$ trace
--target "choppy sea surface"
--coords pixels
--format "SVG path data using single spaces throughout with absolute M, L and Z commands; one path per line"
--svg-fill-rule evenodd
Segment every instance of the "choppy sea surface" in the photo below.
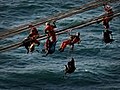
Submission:
M 102 24 L 95 24 L 79 29 L 72 31 L 71 33 L 75 34 L 76 31 L 81 33 L 81 44 L 75 44 L 75 47 L 73 51 L 71 51 L 69 45 L 62 53 L 58 51 L 60 45 L 63 40 L 68 39 L 68 33 L 57 36 L 58 40 L 55 53 L 44 57 L 44 55 L 41 51 L 44 46 L 45 40 L 42 40 L 40 46 L 35 48 L 41 52 L 35 52 L 31 54 L 26 54 L 26 51 L 24 47 L 20 47 L 16 49 L 0 53 L 0 90 L 120 90 L 120 17 L 115 17 L 110 23 L 110 28 L 113 33 L 114 42 L 110 44 L 106 44 L 102 41 L 103 35 L 102 37 L 102 32 L 104 28 Z M 9 29 L 38 19 L 39 18 L 43 18 L 51 16 L 61 12 L 63 12 L 90 2 L 92 0 L 0 0 L 0 32 L 9 30 Z M 72 25 L 72 24 L 95 17 L 104 13 L 103 7 L 98 7 L 98 8 L 79 14 L 60 20 L 56 22 L 58 29 L 61 28 Z M 30 32 L 24 32 L 24 33 L 13 36 L 0 41 L 0 45 L 5 46 L 11 43 L 15 43 L 24 39 Z M 75 72 L 71 74 L 64 77 L 64 65 L 74 56 L 76 67 Z M 120 3 L 110 4 L 114 9 L 120 8 Z M 44 25 L 40 25 L 42 26 L 37 27 L 40 33 L 43 33 Z

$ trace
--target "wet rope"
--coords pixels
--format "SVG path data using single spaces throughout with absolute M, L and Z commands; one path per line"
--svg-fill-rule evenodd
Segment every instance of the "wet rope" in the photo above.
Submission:
M 76 30 L 76 29 L 85 27 L 95 23 L 99 21 L 102 21 L 102 19 L 105 15 L 106 17 L 106 14 L 104 14 L 100 16 L 95 18 L 90 19 L 78 24 L 71 27 L 66 28 L 58 31 L 57 30 L 56 35 L 59 35 L 69 31 L 70 30 Z M 21 46 L 22 46 L 23 43 L 21 42 L 19 42 L 5 47 L 1 47 L 0 49 L 0 52 L 2 52 L 13 49 L 17 48 Z M 114 15 L 110 17 L 115 17 L 120 16 L 120 10 L 116 10 L 115 12 L 114 10 Z M 43 40 L 47 38 L 47 36 L 45 35 L 40 36 L 37 40 Z
M 42 19 L 41 21 L 41 19 L 39 20 L 34 21 L 28 24 L 22 25 L 18 27 L 11 29 L 6 32 L 0 33 L 0 40 L 6 38 L 6 37 L 21 33 L 28 30 L 29 29 L 28 25 L 31 24 L 33 24 L 35 26 L 40 26 L 40 25 L 50 21 L 55 20 L 55 21 L 58 20 L 68 17 L 72 16 L 72 15 L 84 12 L 98 7 L 103 5 L 103 3 L 107 2 L 111 3 L 119 1 L 120 0 L 97 0 L 95 1 L 94 1 L 90 3 L 86 4 L 74 9 L 68 11 L 63 13 L 58 14 L 54 16 Z

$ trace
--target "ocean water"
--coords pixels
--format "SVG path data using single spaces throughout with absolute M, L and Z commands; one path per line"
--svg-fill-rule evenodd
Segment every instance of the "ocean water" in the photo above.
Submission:
M 45 57 L 41 51 L 44 46 L 45 40 L 40 41 L 41 43 L 39 47 L 35 48 L 41 52 L 35 52 L 31 54 L 26 54 L 26 51 L 24 47 L 20 47 L 16 49 L 0 53 L 0 90 L 120 90 L 120 17 L 115 17 L 110 23 L 110 28 L 113 33 L 114 42 L 110 44 L 105 44 L 102 40 L 102 31 L 105 29 L 101 23 L 88 26 L 84 28 L 78 29 L 71 32 L 71 33 L 75 34 L 75 32 L 81 32 L 81 43 L 75 45 L 74 51 L 71 51 L 69 45 L 62 54 L 58 49 L 62 41 L 68 38 L 68 33 L 57 36 L 58 40 L 55 53 L 52 54 Z M 0 32 L 9 30 L 9 29 L 38 19 L 39 18 L 43 18 L 51 16 L 61 12 L 63 12 L 90 2 L 92 0 L 0 0 Z M 56 22 L 58 29 L 61 28 L 72 25 L 74 23 L 80 22 L 80 21 L 95 17 L 104 13 L 103 7 L 98 7 L 98 8 L 79 14 L 60 20 Z M 22 40 L 27 36 L 29 32 L 26 32 L 10 37 L 4 39 L 0 41 L 0 46 L 4 47 L 5 46 L 12 43 L 15 43 Z M 76 68 L 75 72 L 71 74 L 64 77 L 64 73 L 63 71 L 65 67 L 63 66 L 74 56 Z M 120 2 L 115 4 L 109 4 L 115 9 L 120 9 Z M 42 26 L 37 27 L 40 33 L 43 34 L 44 25 L 40 25 Z

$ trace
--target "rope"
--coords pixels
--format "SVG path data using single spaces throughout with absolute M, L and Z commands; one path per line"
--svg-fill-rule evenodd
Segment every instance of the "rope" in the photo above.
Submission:
M 68 27 L 68 28 L 57 31 L 56 34 L 59 35 L 64 33 L 68 31 L 69 30 L 75 30 L 76 29 L 85 27 L 95 23 L 99 21 L 102 21 L 102 19 L 105 15 L 106 17 L 106 14 L 104 14 L 100 16 L 95 18 L 90 19 L 78 24 L 71 27 Z M 22 46 L 22 42 L 19 42 L 5 47 L 0 48 L 0 52 L 2 52 L 13 49 L 17 48 L 21 46 Z M 114 15 L 110 17 L 116 17 L 120 15 L 120 11 L 114 11 Z M 45 35 L 43 35 L 39 37 L 38 40 L 43 40 L 47 38 L 47 36 Z
M 94 1 L 90 3 L 86 4 L 74 9 L 68 11 L 63 13 L 60 13 L 54 16 L 42 19 L 43 20 L 37 20 L 30 23 L 31 24 L 33 24 L 35 26 L 40 26 L 40 25 L 50 21 L 55 20 L 55 21 L 58 20 L 68 17 L 72 16 L 72 15 L 84 12 L 98 7 L 103 5 L 104 2 L 108 2 L 111 3 L 119 1 L 120 0 L 97 0 L 95 1 Z M 21 33 L 28 30 L 29 29 L 28 25 L 30 24 L 24 24 L 26 25 L 22 25 L 18 27 L 11 29 L 6 32 L 0 33 L 0 40 L 6 38 L 6 37 Z

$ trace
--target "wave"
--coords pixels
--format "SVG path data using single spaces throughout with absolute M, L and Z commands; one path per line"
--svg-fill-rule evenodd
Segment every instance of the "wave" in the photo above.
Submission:
M 69 89 L 67 88 L 71 88 L 73 87 L 77 89 L 81 87 L 88 86 L 88 87 L 91 86 L 95 86 L 99 85 L 97 86 L 104 84 L 102 83 L 107 83 L 112 84 L 113 82 L 115 83 L 119 83 L 119 79 L 118 81 L 113 80 L 120 77 L 117 77 L 113 76 L 102 74 L 104 73 L 100 73 L 88 70 L 80 70 L 79 72 L 77 71 L 74 73 L 70 75 L 68 75 L 64 77 L 63 71 L 53 72 L 55 71 L 43 70 L 36 70 L 34 71 L 28 72 L 28 73 L 26 72 L 22 73 L 22 71 L 18 73 L 17 71 L 15 72 L 7 72 L 7 75 L 3 75 L 5 74 L 5 72 L 1 72 L 4 74 L 2 75 L 0 75 L 0 84 L 1 82 L 0 87 L 2 89 L 17 89 L 19 90 L 20 88 L 24 88 L 32 90 L 33 89 L 47 88 L 49 87 L 54 88 L 56 87 L 58 88 L 62 86 L 63 87 Z M 60 88 L 60 90 L 64 89 L 62 88 Z M 50 88 L 48 89 L 51 90 Z M 111 78 L 112 76 L 112 80 Z

